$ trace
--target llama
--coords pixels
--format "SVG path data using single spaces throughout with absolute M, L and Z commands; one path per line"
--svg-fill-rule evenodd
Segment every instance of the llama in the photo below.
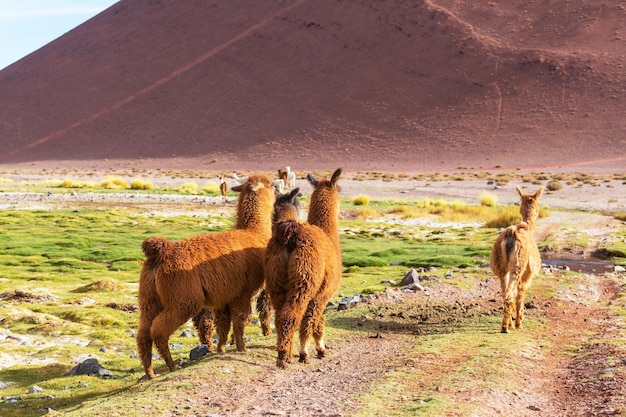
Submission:
M 299 193 L 299 187 L 286 194 L 277 193 L 274 205 L 273 222 L 277 221 L 284 218 L 293 218 L 297 219 L 299 214 L 299 205 L 297 197 Z M 204 308 L 193 318 L 193 322 L 199 336 L 200 342 L 206 345 L 209 352 L 213 352 L 214 348 L 212 341 L 212 337 L 215 331 L 214 317 L 211 309 Z M 259 294 L 256 300 L 256 310 L 259 316 L 262 333 L 265 337 L 271 335 L 271 304 L 269 295 L 264 288 Z
M 243 333 L 251 313 L 251 300 L 264 283 L 264 256 L 267 243 L 271 235 L 271 218 L 275 198 L 271 179 L 265 174 L 250 175 L 244 184 L 231 188 L 240 193 L 237 209 L 237 222 L 234 230 L 224 232 L 203 234 L 173 242 L 161 237 L 148 237 L 141 245 L 146 257 L 141 271 L 139 285 L 139 300 L 140 314 L 137 341 L 139 355 L 147 377 L 151 379 L 156 376 L 152 367 L 152 347 L 153 343 L 171 371 L 176 368 L 171 356 L 168 344 L 169 336 L 190 318 L 196 316 L 204 308 L 213 310 L 218 336 L 217 352 L 224 352 L 232 319 L 234 339 L 238 351 L 246 351 Z
M 277 192 L 281 194 L 284 193 L 285 185 L 285 181 L 282 179 L 276 179 L 274 180 L 273 181 L 273 185 Z
M 228 186 L 223 175 L 219 175 L 220 187 L 221 194 L 223 201 L 226 197 L 226 195 L 228 188 Z
M 290 166 L 287 166 L 286 169 L 287 171 L 287 175 L 286 186 L 291 189 L 295 188 L 296 182 L 295 184 L 296 178 L 296 174 L 292 171 L 291 170 Z
M 278 178 L 282 180 L 286 183 L 287 183 L 287 174 L 288 172 L 284 170 L 280 169 L 277 170 L 278 174 Z
M 490 259 L 490 267 L 492 271 L 500 280 L 502 294 L 504 305 L 504 311 L 501 332 L 506 334 L 512 326 L 513 309 L 515 309 L 515 328 L 522 327 L 525 291 L 530 287 L 532 280 L 537 274 L 541 266 L 541 260 L 537 245 L 533 237 L 535 222 L 539 212 L 538 201 L 543 192 L 543 186 L 534 194 L 525 194 L 519 187 L 515 187 L 521 198 L 520 211 L 523 220 L 516 225 L 511 226 L 502 231 L 495 241 Z
M 294 333 L 299 326 L 300 343 L 299 362 L 308 363 L 308 343 L 311 337 L 314 339 L 318 358 L 323 358 L 325 354 L 324 334 L 325 330 L 324 309 L 332 296 L 339 287 L 341 279 L 342 265 L 338 231 L 338 220 L 340 199 L 338 181 L 342 169 L 337 169 L 330 179 L 317 180 L 309 173 L 308 180 L 314 187 L 309 209 L 308 222 L 300 223 L 295 215 L 284 215 L 284 218 L 275 222 L 272 229 L 272 237 L 268 244 L 265 257 L 266 285 L 276 316 L 277 346 L 278 355 L 276 366 L 283 369 L 291 361 Z

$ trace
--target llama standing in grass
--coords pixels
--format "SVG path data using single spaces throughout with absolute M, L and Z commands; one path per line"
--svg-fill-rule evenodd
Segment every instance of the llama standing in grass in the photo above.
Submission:
M 238 200 L 236 229 L 229 231 L 195 236 L 175 242 L 159 237 L 147 238 L 141 246 L 147 258 L 142 267 L 139 284 L 139 301 L 140 313 L 137 343 L 140 356 L 147 378 L 155 378 L 152 366 L 152 344 L 154 344 L 170 370 L 176 369 L 168 345 L 169 336 L 190 318 L 195 316 L 204 308 L 213 310 L 218 336 L 217 352 L 224 352 L 232 320 L 235 343 L 238 351 L 246 351 L 243 335 L 251 313 L 251 300 L 263 285 L 264 277 L 264 256 L 267 243 L 271 235 L 271 218 L 275 198 L 271 179 L 266 175 L 250 175 L 245 183 L 231 189 L 241 193 Z
M 532 280 L 537 274 L 541 266 L 541 258 L 533 235 L 535 226 L 535 221 L 539 212 L 539 206 L 538 201 L 543 192 L 543 187 L 534 194 L 524 194 L 518 185 L 516 188 L 521 198 L 520 212 L 522 216 L 522 221 L 516 225 L 511 226 L 502 231 L 496 240 L 491 254 L 490 263 L 491 270 L 500 280 L 504 306 L 504 313 L 501 332 L 506 334 L 512 326 L 512 318 L 515 308 L 515 327 L 520 328 L 522 324 L 524 311 L 524 299 L 526 290 L 530 287 Z
M 291 361 L 294 333 L 299 326 L 300 346 L 299 361 L 304 363 L 308 362 L 307 344 L 312 336 L 315 341 L 318 359 L 325 356 L 324 333 L 325 329 L 324 310 L 328 302 L 340 285 L 342 264 L 338 232 L 338 220 L 340 200 L 338 181 L 342 169 L 337 169 L 329 180 L 323 179 L 319 181 L 309 174 L 308 179 L 315 189 L 312 195 L 309 209 L 308 222 L 304 223 L 298 222 L 297 215 L 284 215 L 283 219 L 274 223 L 265 258 L 266 287 L 276 314 L 277 347 L 278 355 L 276 366 L 283 368 Z
M 276 193 L 276 200 L 274 204 L 273 223 L 284 218 L 290 218 L 297 219 L 299 215 L 299 203 L 297 197 L 299 193 L 299 188 L 297 188 L 286 194 Z M 215 331 L 214 317 L 211 310 L 205 308 L 193 318 L 193 322 L 198 334 L 201 343 L 207 345 L 208 351 L 212 353 L 214 349 L 212 341 L 212 337 Z M 264 288 L 259 294 L 256 300 L 256 310 L 259 316 L 262 333 L 265 337 L 271 335 L 271 305 L 269 296 Z

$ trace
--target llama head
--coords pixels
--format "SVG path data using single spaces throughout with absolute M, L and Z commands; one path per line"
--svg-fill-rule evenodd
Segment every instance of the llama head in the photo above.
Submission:
M 322 186 L 329 188 L 335 188 L 337 192 L 340 191 L 340 187 L 336 184 L 342 172 L 342 168 L 338 168 L 332 175 L 330 180 L 326 179 L 318 180 L 310 173 L 307 174 L 307 179 L 312 186 L 317 189 L 318 185 L 322 184 Z
M 539 213 L 539 204 L 538 202 L 543 192 L 544 188 L 542 186 L 535 194 L 527 194 L 523 192 L 519 186 L 516 186 L 516 189 L 521 198 L 520 205 L 520 213 L 522 216 L 522 220 L 526 222 L 533 222 L 537 217 Z
M 340 188 L 337 182 L 342 172 L 341 167 L 332 174 L 330 179 L 326 178 L 318 180 L 309 173 L 307 177 L 309 181 L 315 188 L 312 194 L 309 209 L 308 221 L 312 224 L 322 227 L 326 232 L 335 227 L 339 212 L 340 198 L 339 194 Z
M 299 216 L 299 202 L 298 198 L 301 194 L 298 187 L 286 194 L 277 193 L 274 207 L 273 222 L 284 219 L 288 219 L 297 220 Z
M 231 190 L 240 193 L 238 201 L 236 229 L 256 227 L 261 227 L 267 231 L 271 231 L 271 221 L 273 206 L 275 200 L 275 196 L 272 181 L 268 175 L 262 174 L 253 174 L 247 177 L 246 181 L 242 184 L 231 188 Z

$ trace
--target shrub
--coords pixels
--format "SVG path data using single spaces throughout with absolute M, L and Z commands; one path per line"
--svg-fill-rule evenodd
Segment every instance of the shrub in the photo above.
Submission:
M 198 186 L 197 184 L 192 182 L 193 183 L 186 183 L 181 186 L 178 191 L 182 194 L 197 194 L 198 192 Z
M 370 204 L 370 199 L 368 196 L 364 195 L 359 195 L 354 199 L 353 204 L 358 206 L 359 205 L 365 206 Z
M 551 191 L 556 191 L 562 189 L 563 186 L 562 186 L 561 182 L 557 179 L 552 179 L 547 183 L 546 188 Z
M 100 184 L 101 188 L 112 189 L 126 189 L 130 188 L 130 187 L 126 181 L 121 178 L 117 177 L 106 177 Z
M 152 183 L 148 181 L 144 181 L 140 179 L 135 179 L 131 181 L 130 188 L 136 190 L 150 190 L 154 187 Z
M 387 211 L 388 214 L 398 214 L 404 219 L 423 217 L 422 212 L 418 207 L 402 205 L 403 206 L 397 206 L 389 208 Z
M 497 196 L 491 193 L 487 192 L 483 192 L 481 195 L 480 200 L 480 204 L 484 206 L 491 207 L 495 207 L 497 204 Z
M 519 212 L 519 207 L 515 206 L 508 206 L 497 213 L 493 216 L 485 223 L 485 227 L 492 228 L 504 228 L 516 224 L 521 221 L 521 216 Z
M 626 221 L 626 212 L 622 212 L 620 213 L 616 213 L 614 217 L 618 220 L 622 221 Z
M 365 208 L 358 210 L 355 216 L 356 220 L 363 220 L 372 219 L 380 217 L 380 214 L 376 210 L 369 208 Z
M 215 183 L 216 182 L 209 181 L 201 190 L 203 194 L 210 194 L 214 195 L 221 194 L 220 187 L 219 189 L 219 184 Z

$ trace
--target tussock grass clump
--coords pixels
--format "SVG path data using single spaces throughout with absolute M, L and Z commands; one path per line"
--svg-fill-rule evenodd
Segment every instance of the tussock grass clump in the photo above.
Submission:
M 621 221 L 626 221 L 626 212 L 622 212 L 614 215 L 614 218 Z
M 129 189 L 130 187 L 128 183 L 123 179 L 118 177 L 106 177 L 100 184 L 101 187 L 107 189 Z
M 379 218 L 381 214 L 377 211 L 373 209 L 369 208 L 364 208 L 360 210 L 357 210 L 355 215 L 355 219 L 360 220 L 365 220 Z
M 356 206 L 365 206 L 369 205 L 370 201 L 370 197 L 366 195 L 359 195 L 353 200 L 353 204 Z
M 406 219 L 420 217 L 424 214 L 421 209 L 415 206 L 399 205 L 401 206 L 395 206 L 388 209 L 385 213 L 392 214 L 397 214 L 401 216 L 401 218 Z
M 481 194 L 480 199 L 480 204 L 487 207 L 495 207 L 497 204 L 497 196 L 493 194 L 488 192 L 485 192 Z
M 209 181 L 201 190 L 202 194 L 216 195 L 221 193 L 219 188 L 219 184 Z
M 198 194 L 198 186 L 196 183 L 192 182 L 190 183 L 186 183 L 184 184 L 178 189 L 179 193 L 184 194 Z
M 552 179 L 547 183 L 546 188 L 551 191 L 557 191 L 562 189 L 563 187 L 561 183 L 558 179 Z
M 521 216 L 519 212 L 519 207 L 512 205 L 514 206 L 509 206 L 497 212 L 497 213 L 487 220 L 484 227 L 493 228 L 505 228 L 512 225 L 519 223 L 521 220 Z
M 131 181 L 130 188 L 134 190 L 149 190 L 153 189 L 153 185 L 152 182 L 146 181 L 144 181 L 140 179 L 135 179 Z

